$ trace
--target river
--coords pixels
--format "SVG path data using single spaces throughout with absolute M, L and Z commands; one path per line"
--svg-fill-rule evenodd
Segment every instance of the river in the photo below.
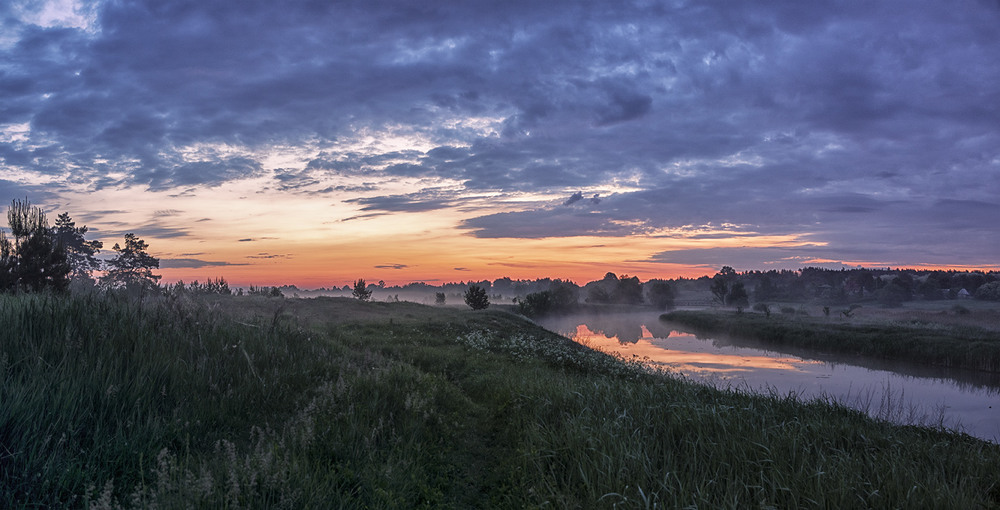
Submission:
M 803 400 L 818 398 L 834 400 L 878 418 L 900 423 L 950 428 L 990 441 L 1000 442 L 1000 374 L 816 353 L 808 351 L 779 352 L 753 340 L 730 338 L 708 338 L 696 336 L 680 326 L 659 321 L 659 314 L 646 313 L 597 315 L 572 315 L 547 318 L 537 321 L 544 327 L 597 350 L 645 359 L 647 364 L 666 369 L 679 377 L 721 388 L 785 396 L 791 394 Z

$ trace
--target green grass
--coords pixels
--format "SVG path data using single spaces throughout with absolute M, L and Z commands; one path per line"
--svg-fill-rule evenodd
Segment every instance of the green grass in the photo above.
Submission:
M 845 321 L 837 318 L 790 316 L 773 314 L 769 317 L 760 314 L 706 311 L 674 311 L 662 315 L 661 320 L 677 323 L 690 328 L 700 334 L 752 338 L 776 347 L 789 347 L 878 358 L 901 360 L 944 366 L 996 372 L 1000 372 L 1000 334 L 995 330 L 972 326 L 916 320 L 901 322 Z
M 647 372 L 641 365 L 590 351 L 506 312 L 473 312 L 403 303 L 362 303 L 348 299 L 272 300 L 257 297 L 153 301 L 141 305 L 112 297 L 17 296 L 0 296 L 0 507 L 171 508 L 621 508 L 874 507 L 982 508 L 1000 505 L 997 472 L 1000 446 L 944 431 L 889 425 L 842 407 L 714 390 Z

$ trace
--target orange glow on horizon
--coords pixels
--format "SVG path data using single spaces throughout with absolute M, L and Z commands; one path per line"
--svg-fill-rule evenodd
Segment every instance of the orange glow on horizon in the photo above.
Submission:
M 133 232 L 149 244 L 148 252 L 163 261 L 161 284 L 224 277 L 232 286 L 267 285 L 294 285 L 304 290 L 344 286 L 359 278 L 392 286 L 418 282 L 433 284 L 482 280 L 557 278 L 582 284 L 602 278 L 607 272 L 638 277 L 642 280 L 711 277 L 720 267 L 659 262 L 655 259 L 658 253 L 696 249 L 816 246 L 807 233 L 773 235 L 727 230 L 733 226 L 701 225 L 607 237 L 598 235 L 538 238 L 480 238 L 462 227 L 464 220 L 482 215 L 520 210 L 547 197 L 520 195 L 500 199 L 488 194 L 468 195 L 461 203 L 436 209 L 399 212 L 371 212 L 352 193 L 331 194 L 312 200 L 274 190 L 266 177 L 234 181 L 212 189 L 194 189 L 178 195 L 171 192 L 114 188 L 63 195 L 62 202 L 46 207 L 51 217 L 68 210 L 78 226 L 90 226 L 87 238 L 104 241 L 103 257 L 113 256 L 112 245 L 120 243 L 125 232 Z M 772 268 L 797 270 L 815 264 L 875 267 L 888 267 L 885 262 L 816 260 Z M 383 182 L 384 188 L 369 192 L 372 196 L 410 190 L 426 182 Z M 983 269 L 978 267 L 917 265 L 915 269 Z M 731 264 L 739 273 L 749 269 L 769 270 L 773 267 L 746 268 Z M 449 187 L 449 180 L 432 183 Z M 114 204 L 115 209 L 105 209 L 103 204 Z

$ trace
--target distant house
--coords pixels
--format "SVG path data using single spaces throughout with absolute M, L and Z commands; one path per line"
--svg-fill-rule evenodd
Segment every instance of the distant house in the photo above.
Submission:
M 963 288 L 958 291 L 957 296 L 956 294 L 957 299 L 969 299 L 972 297 L 970 293 L 964 288 Z

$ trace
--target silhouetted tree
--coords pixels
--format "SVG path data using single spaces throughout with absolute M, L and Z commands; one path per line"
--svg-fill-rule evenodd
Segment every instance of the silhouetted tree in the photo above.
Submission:
M 8 222 L 13 240 L 9 239 L 0 231 L 0 290 L 21 289 L 35 291 L 50 289 L 61 291 L 68 287 L 70 268 L 64 247 L 57 241 L 55 236 L 49 228 L 44 214 L 40 208 L 33 206 L 27 201 L 13 200 L 8 213 Z
M 587 293 L 587 297 L 586 301 L 592 303 L 608 303 L 612 302 L 614 295 L 619 283 L 619 278 L 614 272 L 607 272 L 602 280 L 588 283 L 586 287 Z
M 612 296 L 612 301 L 616 303 L 625 304 L 642 304 L 644 300 L 641 284 L 638 277 L 630 277 L 624 274 L 618 281 Z
M 274 286 L 270 287 L 266 286 L 256 287 L 254 285 L 250 285 L 247 292 L 247 295 L 255 295 L 269 297 L 279 297 L 283 298 L 284 296 L 280 288 Z M 242 289 L 240 289 L 238 295 L 242 295 Z
M 726 296 L 726 304 L 736 307 L 738 312 L 742 312 L 743 308 L 747 307 L 749 303 L 749 298 L 743 283 L 738 281 L 731 284 L 728 294 Z
M 570 281 L 565 281 L 557 279 L 552 281 L 548 289 L 551 295 L 552 307 L 552 312 L 566 312 L 572 310 L 577 306 L 579 297 L 579 286 Z
M 485 289 L 477 285 L 471 285 L 464 295 L 464 299 L 467 305 L 471 307 L 474 310 L 479 310 L 486 309 L 489 305 L 489 298 Z
M 528 294 L 518 302 L 518 308 L 520 313 L 528 317 L 537 317 L 545 315 L 551 311 L 552 305 L 552 292 L 547 290 Z
M 146 251 L 148 244 L 133 233 L 126 233 L 124 248 L 117 243 L 111 249 L 118 254 L 107 262 L 107 270 L 101 280 L 102 286 L 112 289 L 122 289 L 142 291 L 156 287 L 161 275 L 153 274 L 153 270 L 159 268 L 159 259 L 151 256 Z
M 70 278 L 74 280 L 81 280 L 92 281 L 91 275 L 93 271 L 100 269 L 101 263 L 95 256 L 103 247 L 103 242 L 96 240 L 87 241 L 84 236 L 88 230 L 88 226 L 76 227 L 68 213 L 65 212 L 59 215 L 52 230 L 57 242 L 62 245 L 66 252 L 68 262 L 71 268 Z
M 729 294 L 731 285 L 736 281 L 737 274 L 733 268 L 729 266 L 724 266 L 712 279 L 710 290 L 713 295 L 715 300 L 722 304 L 726 304 L 726 298 Z
M 181 279 L 172 286 L 167 285 L 166 290 L 172 293 L 178 294 L 189 293 L 196 295 L 205 295 L 209 294 L 224 295 L 232 295 L 232 292 L 227 281 L 222 277 L 215 279 L 210 278 L 204 283 L 200 283 L 196 280 L 186 285 Z
M 0 291 L 6 291 L 12 289 L 16 286 L 17 280 L 15 271 L 17 266 L 16 254 L 14 252 L 13 244 L 9 241 L 3 231 L 0 229 Z
M 446 294 L 443 292 L 436 292 L 435 295 L 435 304 L 438 305 L 445 305 L 446 303 Z
M 352 293 L 354 297 L 362 301 L 368 301 L 371 297 L 372 291 L 368 289 L 366 283 L 364 279 L 358 279 L 354 284 Z
M 663 280 L 649 280 L 645 285 L 649 302 L 654 306 L 661 310 L 673 307 L 675 297 L 674 290 L 668 282 Z

